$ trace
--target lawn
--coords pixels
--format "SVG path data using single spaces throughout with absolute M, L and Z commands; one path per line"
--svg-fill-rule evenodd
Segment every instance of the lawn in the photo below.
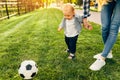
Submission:
M 89 66 L 96 60 L 94 59 L 93 58 L 93 54 L 94 55 L 101 52 L 103 48 L 103 45 L 101 35 L 101 29 L 100 25 L 91 22 L 92 25 L 94 29 L 91 31 L 87 30 L 83 28 L 83 29 L 78 39 L 77 46 L 76 58 L 75 60 L 71 60 L 67 59 L 68 55 L 67 54 L 64 50 L 66 49 L 66 45 L 64 41 L 64 36 L 63 31 L 58 33 L 57 29 L 60 22 L 63 16 L 61 11 L 57 9 L 50 8 L 48 9 L 40 9 L 30 13 L 24 15 L 18 16 L 13 17 L 7 20 L 0 21 L 0 80 L 21 80 L 21 78 L 18 73 L 18 67 L 22 61 L 32 59 L 30 60 L 34 60 L 37 64 L 39 69 L 38 73 L 34 78 L 34 80 L 120 80 L 120 35 L 118 35 L 118 38 L 116 43 L 113 48 L 113 54 L 114 58 L 112 59 L 108 59 L 106 60 L 107 64 L 101 70 L 96 72 L 89 70 Z

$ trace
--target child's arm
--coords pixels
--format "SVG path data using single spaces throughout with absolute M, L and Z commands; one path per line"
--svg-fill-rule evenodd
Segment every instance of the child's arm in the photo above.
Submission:
M 65 26 L 65 19 L 63 18 L 58 28 L 58 31 L 61 31 Z

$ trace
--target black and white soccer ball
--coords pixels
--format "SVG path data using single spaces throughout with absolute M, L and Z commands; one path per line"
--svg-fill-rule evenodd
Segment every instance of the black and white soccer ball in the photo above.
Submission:
M 37 74 L 38 70 L 38 68 L 36 62 L 32 60 L 27 60 L 23 61 L 20 65 L 20 66 L 18 70 L 19 75 L 24 79 L 31 79 Z

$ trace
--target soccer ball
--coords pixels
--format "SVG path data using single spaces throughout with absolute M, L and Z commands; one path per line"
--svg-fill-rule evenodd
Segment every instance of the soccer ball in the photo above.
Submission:
M 31 79 L 37 74 L 38 70 L 36 63 L 32 60 L 26 60 L 22 62 L 18 70 L 19 75 L 24 79 Z

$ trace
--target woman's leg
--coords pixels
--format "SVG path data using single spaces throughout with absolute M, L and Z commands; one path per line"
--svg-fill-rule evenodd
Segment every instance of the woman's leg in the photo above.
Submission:
M 115 3 L 116 2 L 112 2 L 108 3 L 107 5 L 105 5 L 102 7 L 101 16 L 102 30 L 102 38 L 105 45 L 105 43 L 108 37 L 110 28 L 111 19 L 114 7 Z
M 102 30 L 102 37 L 104 45 L 105 45 L 106 41 L 108 38 L 110 31 L 111 18 L 113 13 L 113 10 L 115 5 L 115 1 L 111 2 L 110 2 L 107 4 L 102 6 L 101 16 Z M 101 53 L 94 56 L 95 59 L 96 57 L 96 59 L 100 57 L 101 55 Z M 112 58 L 112 54 L 110 54 L 106 57 L 108 58 Z
M 114 8 L 111 20 L 110 28 L 108 36 L 106 41 L 104 47 L 102 54 L 103 57 L 106 57 L 112 48 L 114 44 L 116 41 L 119 29 L 120 23 L 120 7 L 119 9 L 120 5 L 120 0 L 117 0 L 117 1 Z
M 107 57 L 107 56 L 109 52 L 112 48 L 116 40 L 118 34 L 118 30 L 120 25 L 120 8 L 119 10 L 120 4 L 120 0 L 116 0 L 117 2 L 116 1 L 115 5 L 112 16 L 111 21 L 109 25 L 110 25 L 108 37 L 106 34 L 107 38 L 105 36 L 105 40 L 106 39 L 104 43 L 106 43 L 104 45 L 104 49 L 102 53 L 102 55 L 103 57 Z M 90 67 L 91 70 L 95 70 L 96 71 L 101 69 L 105 64 L 105 62 L 103 58 L 101 57 L 102 58 L 97 59 Z M 111 6 L 113 6 L 112 4 Z

